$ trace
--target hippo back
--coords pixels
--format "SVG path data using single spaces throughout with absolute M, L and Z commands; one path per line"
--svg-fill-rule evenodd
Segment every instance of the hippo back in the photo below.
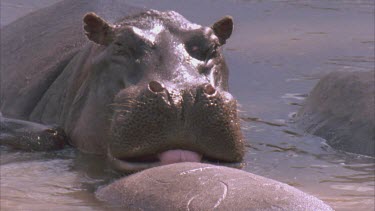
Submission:
M 29 118 L 36 107 L 43 107 L 43 105 L 38 105 L 44 94 L 55 81 L 65 67 L 77 53 L 88 41 L 85 37 L 82 27 L 82 17 L 89 11 L 93 11 L 109 20 L 114 21 L 131 14 L 137 13 L 141 10 L 124 4 L 122 0 L 111 0 L 107 1 L 93 0 L 83 0 L 79 1 L 71 0 L 65 0 L 56 4 L 28 15 L 2 28 L 1 33 L 1 79 L 0 108 L 5 116 L 20 119 L 31 119 L 35 121 L 41 122 L 40 117 Z M 58 106 L 56 106 L 55 114 L 50 123 L 55 123 L 61 113 Z

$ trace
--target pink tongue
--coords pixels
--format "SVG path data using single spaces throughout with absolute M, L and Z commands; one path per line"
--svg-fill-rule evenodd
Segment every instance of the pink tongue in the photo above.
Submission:
M 200 162 L 202 156 L 199 154 L 195 152 L 184 150 L 169 150 L 162 153 L 158 156 L 162 165 L 170 164 L 174 163 L 183 162 Z

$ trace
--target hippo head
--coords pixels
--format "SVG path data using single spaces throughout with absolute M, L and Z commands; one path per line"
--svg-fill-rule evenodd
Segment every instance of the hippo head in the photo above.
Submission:
M 237 112 L 236 101 L 228 91 L 228 70 L 221 51 L 221 47 L 231 35 L 233 27 L 232 18 L 227 16 L 216 22 L 210 27 L 203 27 L 189 22 L 176 12 L 160 12 L 151 10 L 122 20 L 115 25 L 111 25 L 100 17 L 93 13 L 86 14 L 84 18 L 86 36 L 94 42 L 98 50 L 92 62 L 92 67 L 96 72 L 100 72 L 100 78 L 95 81 L 106 81 L 106 88 L 96 92 L 111 99 L 109 105 L 112 111 L 109 117 L 106 145 L 108 155 L 117 168 L 126 171 L 136 171 L 155 166 L 176 162 L 189 161 L 223 163 L 237 163 L 241 161 L 244 155 L 244 146 Z M 110 92 L 108 87 L 113 87 Z

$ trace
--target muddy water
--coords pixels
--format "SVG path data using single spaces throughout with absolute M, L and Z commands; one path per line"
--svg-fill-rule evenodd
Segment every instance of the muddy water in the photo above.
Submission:
M 176 10 L 194 22 L 209 25 L 222 16 L 229 14 L 235 18 L 235 31 L 225 48 L 226 59 L 231 70 L 230 80 L 231 92 L 239 99 L 243 129 L 248 145 L 245 170 L 287 183 L 320 198 L 337 210 L 374 210 L 375 159 L 336 151 L 325 144 L 325 140 L 306 134 L 294 127 L 291 119 L 311 89 L 322 75 L 337 70 L 367 71 L 374 70 L 374 0 L 285 0 L 281 1 L 241 0 L 206 0 L 178 1 L 168 0 L 162 1 L 130 0 L 129 4 L 162 10 Z M 92 193 L 99 186 L 105 184 L 119 176 L 106 167 L 104 158 L 83 155 L 72 149 L 51 153 L 24 153 L 1 148 L 1 210 L 105 210 L 109 208 L 97 201 Z M 48 1 L 38 0 L 32 8 L 23 1 L 15 1 L 14 8 L 19 7 L 22 15 Z M 13 1 L 1 0 L 2 24 L 4 26 L 4 4 Z M 30 9 L 25 12 L 26 7 Z

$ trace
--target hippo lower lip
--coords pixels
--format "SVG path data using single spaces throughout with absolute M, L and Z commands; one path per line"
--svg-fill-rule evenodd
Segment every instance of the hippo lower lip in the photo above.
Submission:
M 108 154 L 108 159 L 109 159 L 111 164 L 114 168 L 115 169 L 122 172 L 129 173 L 135 172 L 150 168 L 159 166 L 161 165 L 160 161 L 154 161 L 136 162 L 123 160 L 116 158 L 115 159 L 112 155 Z
M 113 157 L 111 153 L 108 153 L 108 157 L 112 165 L 116 170 L 127 173 L 131 173 L 158 166 L 166 165 L 174 163 L 185 162 L 196 162 L 203 163 L 218 164 L 231 167 L 238 168 L 243 168 L 244 163 L 239 162 L 235 163 L 231 163 L 225 162 L 210 158 L 207 158 L 196 152 L 185 150 L 178 149 L 174 150 L 170 150 L 160 153 L 156 155 L 138 158 L 126 159 L 122 159 Z
M 180 162 L 201 162 L 202 156 L 201 154 L 195 152 L 184 150 L 169 150 L 165 152 L 159 154 L 158 157 L 162 165 L 175 163 Z

